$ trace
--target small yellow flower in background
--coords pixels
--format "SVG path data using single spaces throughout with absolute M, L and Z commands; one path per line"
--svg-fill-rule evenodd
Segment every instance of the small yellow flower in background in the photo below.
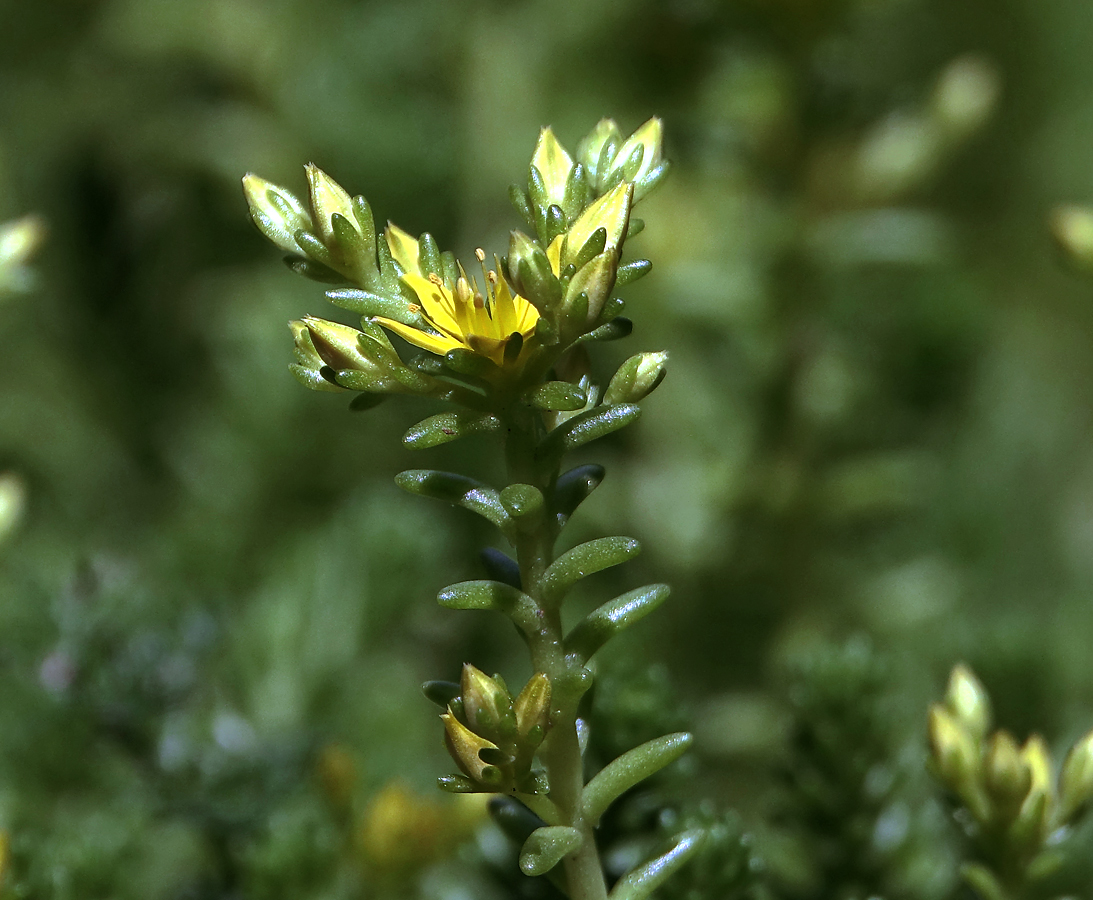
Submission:
M 401 278 L 418 297 L 423 315 L 433 331 L 426 331 L 382 317 L 374 317 L 374 321 L 418 347 L 442 355 L 457 349 L 465 349 L 487 358 L 500 366 L 505 364 L 506 345 L 518 334 L 525 349 L 517 356 L 517 361 L 525 355 L 527 344 L 522 342 L 533 334 L 540 314 L 525 298 L 512 292 L 506 281 L 493 270 L 485 271 L 483 251 L 479 250 L 475 254 L 483 264 L 484 294 L 475 279 L 468 279 L 463 270 L 453 290 L 449 289 L 437 275 L 426 276 L 408 271 Z M 402 242 L 400 251 L 408 263 L 413 258 L 406 247 L 409 242 Z
M 351 751 L 344 744 L 335 743 L 327 745 L 320 753 L 315 767 L 325 794 L 336 808 L 347 809 L 351 806 L 357 782 L 357 767 Z
M 447 854 L 470 837 L 486 815 L 487 795 L 472 795 L 422 796 L 398 780 L 386 785 L 373 799 L 362 818 L 356 837 L 357 846 L 367 864 L 379 872 L 397 874 L 419 869 L 430 862 Z

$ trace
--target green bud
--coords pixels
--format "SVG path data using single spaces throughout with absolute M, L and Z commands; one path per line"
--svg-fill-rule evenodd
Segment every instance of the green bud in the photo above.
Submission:
M 989 804 L 979 784 L 979 752 L 975 741 L 946 707 L 935 703 L 930 709 L 928 721 L 928 734 L 933 766 L 941 780 L 967 804 L 974 817 L 979 821 L 985 821 L 990 814 Z
M 510 235 L 510 245 L 507 263 L 510 281 L 518 293 L 532 303 L 541 312 L 548 312 L 561 300 L 562 292 L 547 255 L 538 244 L 522 232 L 514 230 Z
M 605 405 L 626 404 L 636 403 L 653 391 L 663 380 L 666 374 L 667 353 L 662 351 L 638 354 L 629 358 L 622 364 L 613 377 L 605 393 L 603 401 Z
M 1022 758 L 1016 742 L 1008 732 L 998 731 L 988 740 L 984 757 L 984 785 L 995 801 L 998 812 L 1004 821 L 1012 821 L 1032 786 L 1032 774 Z
M 548 677 L 543 673 L 536 673 L 527 683 L 513 704 L 518 738 L 528 743 L 532 749 L 541 742 L 549 728 L 551 692 L 551 685 Z
M 335 236 L 333 221 L 332 217 L 336 214 L 343 216 L 356 229 L 356 218 L 352 198 L 341 186 L 315 165 L 309 163 L 305 168 L 309 184 L 311 209 L 315 224 L 324 243 L 330 246 Z
M 573 160 L 557 140 L 551 128 L 542 128 L 531 164 L 539 173 L 546 202 L 541 205 L 548 206 L 554 204 L 562 206 L 566 196 L 566 188 L 574 165 Z
M 294 355 L 297 363 L 290 365 L 290 372 L 305 386 L 314 390 L 329 392 L 341 392 L 347 390 L 332 381 L 333 371 L 322 359 L 312 341 L 310 330 L 305 322 L 296 320 L 288 323 L 294 339 Z
M 1050 753 L 1044 740 L 1038 735 L 1032 735 L 1021 749 L 1020 754 L 1021 761 L 1029 776 L 1029 787 L 1020 809 L 1014 828 L 1014 834 L 1021 837 L 1027 846 L 1037 849 L 1047 836 L 1054 806 L 1054 791 Z
M 577 158 L 585 167 L 593 184 L 598 188 L 604 184 L 608 172 L 622 142 L 622 135 L 615 121 L 604 118 L 595 127 L 578 145 Z
M 968 666 L 961 663 L 954 667 L 951 673 L 945 697 L 945 705 L 972 737 L 979 741 L 983 740 L 989 730 L 992 718 L 990 700 L 987 691 Z
M 324 364 L 335 370 L 351 369 L 368 372 L 380 372 L 380 367 L 374 357 L 366 354 L 361 342 L 362 332 L 352 327 L 306 315 L 302 321 L 310 335 L 312 344 Z M 370 341 L 367 345 L 374 347 L 374 343 Z
M 477 733 L 492 737 L 496 737 L 504 722 L 513 716 L 513 706 L 511 697 L 503 685 L 470 664 L 465 664 L 462 671 L 461 682 L 461 696 L 468 726 Z
M 635 184 L 635 202 L 643 197 L 651 186 L 646 183 L 662 163 L 663 126 L 660 118 L 653 117 L 636 130 L 619 149 L 612 163 L 608 178 L 616 170 L 623 168 L 625 181 Z M 636 166 L 631 161 L 635 159 L 639 160 Z
M 1071 748 L 1063 764 L 1059 782 L 1059 811 L 1060 825 L 1069 822 L 1093 799 L 1093 730 L 1084 736 Z
M 265 180 L 249 172 L 243 179 L 243 188 L 253 222 L 265 236 L 280 249 L 289 253 L 298 254 L 302 251 L 294 236 L 298 231 L 311 232 L 313 228 L 311 217 L 298 198 L 286 189 Z

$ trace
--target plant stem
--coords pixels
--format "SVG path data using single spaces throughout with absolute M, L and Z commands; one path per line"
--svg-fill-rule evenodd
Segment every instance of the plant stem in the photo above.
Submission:
M 550 797 L 560 813 L 561 821 L 548 823 L 573 827 L 581 833 L 583 840 L 579 848 L 563 860 L 570 900 L 606 900 L 607 892 L 592 825 L 583 818 L 581 806 L 584 785 L 583 764 L 577 730 L 577 707 L 583 691 L 576 688 L 572 672 L 565 658 L 560 608 L 544 602 L 542 586 L 543 575 L 554 558 L 554 546 L 560 530 L 554 512 L 554 493 L 559 471 L 557 462 L 546 464 L 539 460 L 536 452 L 544 432 L 541 417 L 529 411 L 516 409 L 504 417 L 507 430 L 506 449 L 509 482 L 533 485 L 541 491 L 545 500 L 542 512 L 523 528 L 515 541 L 523 591 L 535 601 L 541 613 L 539 630 L 529 640 L 534 669 L 547 675 L 552 685 L 551 731 L 541 753 L 550 787 Z

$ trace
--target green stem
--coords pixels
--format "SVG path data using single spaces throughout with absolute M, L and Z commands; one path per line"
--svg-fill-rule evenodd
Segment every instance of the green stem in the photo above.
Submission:
M 523 589 L 538 605 L 541 611 L 540 628 L 529 640 L 533 666 L 549 678 L 552 686 L 551 731 L 541 753 L 550 786 L 550 798 L 560 815 L 560 821 L 550 823 L 573 827 L 581 833 L 583 840 L 579 849 L 565 858 L 564 865 L 569 896 L 573 900 L 607 900 L 607 891 L 592 825 L 583 818 L 581 804 L 584 785 L 583 765 L 576 724 L 578 703 L 582 692 L 573 685 L 574 679 L 565 659 L 560 609 L 544 602 L 542 586 L 543 575 L 554 558 L 554 547 L 559 531 L 553 509 L 554 491 L 559 472 L 557 463 L 542 464 L 535 454 L 545 432 L 540 416 L 530 410 L 517 408 L 504 417 L 506 428 L 506 452 L 509 482 L 530 484 L 542 491 L 545 501 L 542 513 L 532 522 L 523 526 L 515 542 Z

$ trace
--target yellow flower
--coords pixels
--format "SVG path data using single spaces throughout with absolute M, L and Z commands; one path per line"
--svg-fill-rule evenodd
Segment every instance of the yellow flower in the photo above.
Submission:
M 418 347 L 442 355 L 457 349 L 469 350 L 500 365 L 504 365 L 506 344 L 517 334 L 523 339 L 532 336 L 540 314 L 524 297 L 512 292 L 506 281 L 493 270 L 486 271 L 483 264 L 485 294 L 481 292 L 476 281 L 468 279 L 464 271 L 452 290 L 436 274 L 425 277 L 418 272 L 408 271 L 401 278 L 417 295 L 423 316 L 432 330 L 426 331 L 383 317 L 376 317 L 374 321 Z M 412 256 L 408 247 L 402 255 L 409 264 Z M 475 252 L 480 262 L 484 262 L 484 253 L 480 250 Z

